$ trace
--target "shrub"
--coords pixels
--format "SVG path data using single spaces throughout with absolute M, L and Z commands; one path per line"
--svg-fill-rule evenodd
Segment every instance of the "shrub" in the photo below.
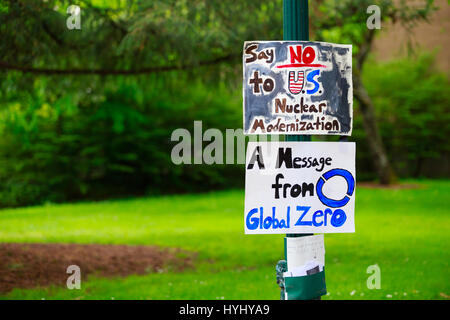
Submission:
M 415 58 L 408 58 L 385 63 L 367 64 L 364 74 L 364 82 L 375 105 L 378 124 L 385 146 L 394 168 L 400 177 L 443 176 L 448 176 L 448 164 L 449 145 L 447 141 L 450 134 L 449 117 L 450 96 L 448 75 L 437 70 L 434 64 L 434 56 L 430 54 L 423 54 Z M 365 142 L 365 134 L 363 130 L 361 117 L 358 113 L 358 107 L 355 105 L 355 117 L 353 138 L 358 142 L 358 168 L 364 178 L 374 178 L 369 151 Z M 444 164 L 439 167 L 435 167 L 439 162 Z
M 122 80 L 106 84 L 102 89 L 77 99 L 70 95 L 65 95 L 48 104 L 45 96 L 41 98 L 34 96 L 21 102 L 9 103 L 2 114 L 1 127 L 3 137 L 0 146 L 0 203 L 4 206 L 12 206 L 41 203 L 47 201 L 64 201 L 80 199 L 97 199 L 120 196 L 182 192 L 193 192 L 228 187 L 243 186 L 243 166 L 207 165 L 174 165 L 170 158 L 172 146 L 176 143 L 170 142 L 171 132 L 177 128 L 188 128 L 192 133 L 194 120 L 203 120 L 203 130 L 212 127 L 220 129 L 237 128 L 241 125 L 240 93 L 227 91 L 224 86 L 211 87 L 198 82 L 188 82 L 184 80 L 163 80 L 155 78 L 148 80 Z M 77 88 L 84 93 L 86 88 Z

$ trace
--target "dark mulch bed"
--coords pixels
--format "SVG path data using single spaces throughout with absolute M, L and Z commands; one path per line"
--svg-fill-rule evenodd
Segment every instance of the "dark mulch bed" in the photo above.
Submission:
M 10 292 L 14 288 L 31 288 L 39 286 L 57 285 L 65 286 L 67 279 L 71 274 L 66 273 L 68 265 L 76 265 L 80 267 L 82 280 L 91 275 L 104 277 L 125 276 L 133 274 L 144 274 L 154 272 L 162 272 L 168 269 L 180 271 L 186 268 L 192 268 L 195 254 L 177 249 L 163 249 L 153 246 L 104 245 L 92 244 L 85 245 L 73 244 L 22 244 L 9 243 L 0 245 L 0 293 Z

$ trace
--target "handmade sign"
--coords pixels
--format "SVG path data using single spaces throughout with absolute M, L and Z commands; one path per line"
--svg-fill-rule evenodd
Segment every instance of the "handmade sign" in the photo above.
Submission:
M 352 129 L 353 96 L 352 89 L 352 46 L 318 42 L 298 41 L 253 41 L 244 43 L 243 58 L 243 82 L 244 134 L 324 134 L 351 135 Z
M 244 222 L 246 234 L 305 233 L 333 233 L 354 232 L 355 166 L 355 142 L 248 142 L 246 159 L 245 210 Z

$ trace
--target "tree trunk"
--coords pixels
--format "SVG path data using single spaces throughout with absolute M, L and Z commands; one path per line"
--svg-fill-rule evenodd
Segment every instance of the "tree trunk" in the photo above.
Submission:
M 354 97 L 358 100 L 363 119 L 363 124 L 368 144 L 369 150 L 370 150 L 380 183 L 386 185 L 396 181 L 396 176 L 391 166 L 384 147 L 378 128 L 376 121 L 375 110 L 373 103 L 368 94 L 361 80 L 360 72 L 357 68 L 353 74 Z

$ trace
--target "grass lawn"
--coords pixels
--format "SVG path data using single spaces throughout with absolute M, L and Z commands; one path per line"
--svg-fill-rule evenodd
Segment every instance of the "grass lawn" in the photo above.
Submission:
M 275 263 L 283 257 L 283 235 L 244 235 L 243 207 L 244 191 L 236 190 L 197 195 L 170 196 L 90 203 L 54 205 L 4 210 L 0 210 L 0 242 L 81 243 L 120 244 L 146 244 L 185 248 L 199 253 L 195 269 L 177 273 L 171 271 L 123 278 L 90 278 L 82 283 L 82 290 L 69 290 L 63 287 L 53 287 L 22 290 L 16 289 L 0 299 L 230 299 L 279 299 L 279 291 L 275 279 Z M 323 299 L 444 299 L 450 295 L 450 274 L 448 266 L 450 258 L 450 216 L 448 206 L 450 181 L 419 181 L 420 188 L 394 190 L 358 188 L 356 194 L 356 234 L 325 234 L 327 294 Z M 367 285 L 367 266 L 378 264 L 381 270 L 381 290 L 368 290 Z

